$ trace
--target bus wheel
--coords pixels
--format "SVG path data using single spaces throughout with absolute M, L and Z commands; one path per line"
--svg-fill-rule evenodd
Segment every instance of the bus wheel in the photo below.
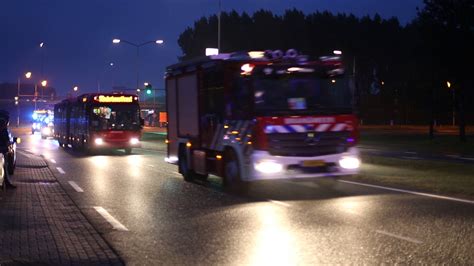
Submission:
M 245 192 L 248 188 L 248 183 L 241 180 L 241 176 L 240 169 L 240 164 L 238 158 L 236 154 L 233 150 L 230 150 L 225 153 L 224 177 L 223 181 L 224 189 L 231 192 L 235 192 L 240 193 Z
M 132 153 L 132 148 L 126 148 L 124 149 L 126 154 L 128 154 L 128 155 Z

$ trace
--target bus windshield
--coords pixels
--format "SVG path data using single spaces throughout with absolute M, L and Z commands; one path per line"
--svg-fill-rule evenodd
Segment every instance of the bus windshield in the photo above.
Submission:
M 271 115 L 302 114 L 333 114 L 348 113 L 352 112 L 352 95 L 349 84 L 349 80 L 343 77 L 335 78 L 326 77 L 324 78 L 309 74 L 293 73 L 289 74 L 266 76 L 257 76 L 254 80 L 254 92 L 255 110 L 257 114 L 267 116 Z
M 99 105 L 92 107 L 92 120 L 91 118 L 92 127 L 97 130 L 140 130 L 140 118 L 138 106 L 124 105 Z

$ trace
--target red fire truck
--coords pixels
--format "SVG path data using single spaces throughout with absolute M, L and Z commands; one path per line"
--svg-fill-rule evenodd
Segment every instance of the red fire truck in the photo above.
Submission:
M 220 176 L 228 187 L 240 187 L 248 181 L 270 179 L 311 178 L 315 177 L 349 175 L 356 174 L 361 162 L 356 145 L 358 138 L 358 123 L 353 111 L 353 87 L 349 78 L 345 76 L 341 57 L 336 55 L 321 57 L 313 60 L 306 56 L 300 55 L 293 49 L 284 53 L 278 50 L 274 51 L 221 54 L 202 58 L 169 66 L 166 75 L 166 87 L 168 120 L 167 161 L 178 164 L 180 172 L 187 181 L 197 177 L 204 178 L 209 174 Z
M 120 149 L 124 149 L 127 154 L 131 154 L 132 148 L 140 146 L 140 140 L 143 121 L 140 117 L 140 112 L 138 96 L 126 94 L 86 94 L 73 98 L 67 99 L 55 105 L 54 110 L 54 127 L 55 137 L 58 141 L 61 147 L 66 147 L 71 146 L 75 149 L 81 149 L 87 151 L 91 151 L 108 148 Z

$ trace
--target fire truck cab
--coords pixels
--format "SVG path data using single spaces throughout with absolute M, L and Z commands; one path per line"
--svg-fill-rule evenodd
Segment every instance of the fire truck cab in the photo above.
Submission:
M 357 173 L 361 161 L 356 146 L 358 138 L 357 118 L 353 113 L 353 86 L 345 74 L 341 56 L 325 56 L 313 60 L 306 56 L 300 55 L 294 50 L 289 50 L 285 53 L 278 51 L 242 52 L 203 57 L 167 67 L 166 80 L 167 110 L 168 114 L 167 162 L 178 164 L 180 172 L 186 180 L 205 177 L 209 174 L 221 176 L 226 187 L 239 187 L 247 181 L 270 179 L 310 178 L 328 176 L 351 175 Z

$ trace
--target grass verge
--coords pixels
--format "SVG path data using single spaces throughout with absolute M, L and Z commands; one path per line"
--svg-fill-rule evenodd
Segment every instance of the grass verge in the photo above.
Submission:
M 474 136 L 471 135 L 467 136 L 467 142 L 460 142 L 459 137 L 454 135 L 440 135 L 431 140 L 427 134 L 411 133 L 399 134 L 392 132 L 362 132 L 360 144 L 369 146 L 378 147 L 389 150 L 412 151 L 441 154 L 460 154 L 466 156 L 474 156 Z
M 349 178 L 350 179 L 363 182 L 425 192 L 452 196 L 470 199 L 474 199 L 474 165 L 470 164 L 421 160 L 409 160 L 383 157 L 373 156 L 362 156 L 363 164 L 360 174 Z
M 141 140 L 144 141 L 164 141 L 166 138 L 166 134 L 162 133 L 161 133 L 144 132 L 143 131 Z

